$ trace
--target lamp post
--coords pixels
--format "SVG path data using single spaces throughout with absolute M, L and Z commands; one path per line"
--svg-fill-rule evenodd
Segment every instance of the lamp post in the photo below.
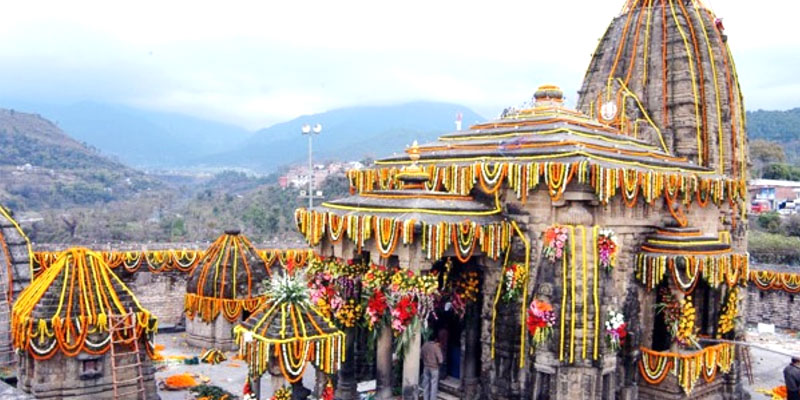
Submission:
M 314 175 L 312 159 L 312 139 L 313 135 L 320 134 L 322 130 L 322 125 L 318 123 L 312 126 L 308 124 L 304 124 L 301 128 L 302 135 L 308 135 L 308 171 L 309 175 L 308 192 L 308 208 L 310 211 L 313 206 L 313 187 Z

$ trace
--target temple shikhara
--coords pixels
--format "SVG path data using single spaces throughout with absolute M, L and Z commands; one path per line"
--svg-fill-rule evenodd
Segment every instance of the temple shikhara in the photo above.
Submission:
M 439 399 L 739 399 L 744 397 L 742 349 L 732 341 L 745 340 L 742 318 L 761 292 L 800 293 L 800 277 L 788 273 L 751 270 L 747 250 L 747 137 L 743 102 L 734 61 L 721 20 L 700 0 L 627 0 L 594 51 L 574 110 L 570 108 L 560 87 L 548 83 L 535 89 L 528 106 L 506 109 L 499 118 L 447 134 L 430 143 L 412 143 L 400 153 L 347 173 L 351 195 L 294 212 L 297 226 L 309 248 L 259 250 L 240 231 L 227 231 L 207 249 L 142 251 L 73 249 L 60 252 L 33 252 L 9 212 L 0 215 L 3 298 L 15 301 L 7 325 L 17 354 L 20 388 L 40 398 L 93 398 L 118 386 L 108 370 L 121 361 L 141 365 L 122 387 L 154 399 L 151 357 L 155 319 L 178 326 L 185 317 L 186 342 L 198 349 L 238 350 L 248 369 L 247 384 L 258 394 L 262 375 L 293 385 L 272 390 L 299 398 L 304 377 L 313 376 L 315 396 L 326 399 L 359 399 L 359 382 L 374 380 L 375 399 L 419 399 L 421 346 L 436 337 L 444 352 Z M 137 300 L 140 274 L 171 278 L 165 293 L 178 308 L 151 313 Z M 124 351 L 129 358 L 115 361 L 114 351 Z

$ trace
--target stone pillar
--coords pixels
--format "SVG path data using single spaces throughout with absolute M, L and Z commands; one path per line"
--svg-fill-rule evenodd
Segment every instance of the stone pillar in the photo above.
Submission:
M 376 347 L 376 365 L 377 369 L 376 386 L 376 399 L 381 400 L 387 400 L 392 398 L 392 328 L 388 325 L 381 327 L 377 340 Z
M 338 376 L 338 382 L 335 393 L 335 398 L 343 400 L 358 400 L 357 384 L 355 374 L 354 344 L 356 332 L 354 328 L 345 328 L 345 360 L 342 364 Z
M 403 372 L 402 391 L 404 400 L 418 400 L 421 354 L 421 335 L 420 328 L 418 325 L 411 334 L 411 338 L 409 341 L 405 354 L 403 364 Z
M 480 345 L 481 324 L 480 311 L 476 304 L 472 304 L 467 311 L 465 333 L 464 367 L 462 377 L 464 394 L 467 399 L 477 398 L 480 392 L 479 384 L 480 380 L 480 364 L 481 350 Z

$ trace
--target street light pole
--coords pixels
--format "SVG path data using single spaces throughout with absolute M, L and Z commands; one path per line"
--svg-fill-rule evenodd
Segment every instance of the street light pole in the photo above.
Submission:
M 313 126 L 313 127 L 308 124 L 304 124 L 301 128 L 302 135 L 308 135 L 308 179 L 309 177 L 308 186 L 308 208 L 310 211 L 313 206 L 313 191 L 314 175 L 312 157 L 312 136 L 316 134 L 320 134 L 322 130 L 322 125 L 318 123 Z

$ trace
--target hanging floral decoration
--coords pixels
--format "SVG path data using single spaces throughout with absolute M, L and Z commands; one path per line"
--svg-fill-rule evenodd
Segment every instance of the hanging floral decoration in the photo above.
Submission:
M 641 347 L 642 357 L 639 362 L 639 371 L 646 383 L 653 385 L 659 385 L 671 374 L 677 377 L 678 384 L 689 397 L 701 375 L 705 382 L 713 382 L 718 372 L 726 373 L 730 372 L 734 361 L 735 351 L 735 345 L 724 343 L 707 347 L 691 354 L 662 352 L 658 352 Z
M 153 351 L 150 340 L 157 329 L 157 319 L 140 305 L 131 291 L 110 269 L 99 254 L 83 248 L 74 248 L 63 252 L 55 262 L 27 287 L 21 292 L 13 307 L 11 318 L 12 343 L 15 349 L 26 351 L 36 360 L 47 360 L 60 351 L 67 357 L 74 357 L 83 352 L 95 355 L 107 353 L 113 341 L 129 343 L 136 337 L 146 341 L 145 348 L 152 357 Z M 109 329 L 111 315 L 118 317 L 128 315 L 132 308 L 133 312 L 129 318 L 135 319 L 127 322 L 134 328 L 116 332 L 113 339 Z
M 533 345 L 537 346 L 549 340 L 552 335 L 556 320 L 556 315 L 553 310 L 552 305 L 545 301 L 533 299 L 528 309 L 526 323 L 528 331 L 533 338 Z
M 97 251 L 110 268 L 116 270 L 120 267 L 123 271 L 131 273 L 137 272 L 144 266 L 149 273 L 160 273 L 173 271 L 191 273 L 205 254 L 205 250 L 193 249 L 164 249 L 162 250 L 118 251 Z M 258 249 L 257 253 L 266 263 L 267 269 L 276 263 L 285 268 L 294 268 L 303 267 L 310 258 L 316 257 L 311 249 Z M 39 276 L 46 269 L 61 255 L 62 251 L 38 251 L 33 253 L 33 265 L 35 276 Z
M 638 253 L 634 267 L 636 279 L 644 285 L 649 291 L 660 285 L 668 272 L 677 288 L 685 294 L 691 294 L 701 278 L 713 288 L 717 288 L 724 284 L 730 287 L 737 285 L 746 286 L 749 273 L 749 254 L 689 255 L 659 255 L 651 253 Z
M 362 306 L 359 301 L 354 298 L 350 298 L 343 303 L 335 312 L 335 317 L 340 327 L 349 328 L 356 327 L 362 317 Z
M 508 303 L 516 301 L 521 296 L 523 289 L 527 282 L 528 272 L 524 264 L 516 263 L 511 263 L 503 269 L 503 291 L 502 300 Z
M 391 328 L 394 336 L 398 338 L 395 349 L 395 354 L 401 354 L 411 339 L 411 335 L 421 323 L 424 328 L 429 317 L 434 311 L 435 305 L 439 296 L 437 275 L 416 273 L 408 269 L 392 268 L 376 265 L 372 265 L 364 275 L 362 282 L 365 306 L 364 318 L 365 326 L 375 332 L 387 323 Z
M 359 324 L 363 315 L 363 307 L 361 299 L 362 277 L 368 268 L 365 263 L 353 260 L 342 260 L 331 258 L 326 260 L 318 259 L 312 259 L 306 272 L 309 278 L 310 298 L 311 303 L 317 306 L 320 312 L 332 319 L 342 328 L 353 328 Z
M 631 207 L 641 198 L 647 205 L 664 196 L 688 206 L 696 201 L 702 207 L 706 206 L 709 198 L 719 207 L 725 199 L 735 203 L 746 197 L 746 184 L 743 180 L 718 177 L 704 177 L 692 171 L 663 171 L 655 166 L 649 168 L 623 167 L 609 167 L 593 160 L 570 162 L 536 161 L 531 162 L 507 161 L 464 161 L 466 165 L 431 165 L 423 166 L 430 176 L 426 187 L 430 190 L 442 190 L 452 194 L 467 195 L 477 186 L 486 193 L 494 193 L 503 182 L 514 191 L 518 199 L 525 201 L 527 194 L 542 184 L 546 186 L 552 199 L 559 199 L 570 182 L 589 184 L 594 190 L 594 194 L 601 203 L 605 204 L 620 194 Z M 402 167 L 379 165 L 392 163 L 378 161 L 379 166 L 373 169 L 361 169 L 347 171 L 352 193 L 362 193 L 380 190 L 403 188 L 403 183 L 396 178 Z M 497 172 L 493 174 L 482 173 L 488 170 Z M 623 165 L 627 162 L 614 161 Z
M 727 334 L 734 331 L 739 312 L 739 287 L 735 287 L 729 290 L 719 318 L 719 322 L 717 332 L 718 337 L 722 337 Z
M 258 400 L 252 388 L 252 385 L 251 380 L 249 374 L 246 378 L 243 388 L 242 395 L 243 393 L 243 400 Z
M 291 400 L 292 394 L 292 392 L 291 387 L 287 386 L 282 386 L 282 387 L 276 390 L 275 391 L 270 399 L 271 400 Z
M 331 379 L 328 379 L 319 399 L 322 400 L 334 400 L 335 398 L 335 394 L 333 385 Z
M 271 278 L 265 295 L 270 299 L 257 310 L 246 320 L 234 327 L 234 339 L 239 347 L 239 353 L 248 364 L 251 375 L 258 377 L 264 374 L 272 363 L 277 363 L 285 379 L 290 383 L 300 381 L 309 361 L 317 370 L 327 374 L 333 374 L 338 371 L 345 356 L 344 341 L 345 335 L 328 319 L 312 306 L 307 282 L 301 274 L 277 274 Z
M 479 288 L 480 284 L 479 275 L 477 271 L 462 271 L 455 276 L 445 281 L 445 287 L 440 300 L 445 303 L 449 302 L 455 314 L 461 319 L 465 317 L 468 305 L 475 303 L 478 299 Z M 449 272 L 444 276 L 451 276 Z
M 793 294 L 800 293 L 800 274 L 796 273 L 771 271 L 769 270 L 750 270 L 749 279 L 760 290 L 778 290 Z
M 547 229 L 544 234 L 543 255 L 552 262 L 556 262 L 562 258 L 566 250 L 566 246 L 569 232 L 567 227 L 558 225 L 554 225 Z
M 367 328 L 373 331 L 390 322 L 388 317 L 390 308 L 390 296 L 385 295 L 393 273 L 390 269 L 384 266 L 374 265 L 369 268 L 362 281 L 363 291 L 367 296 L 365 312 L 366 324 Z
M 606 338 L 610 348 L 615 352 L 619 351 L 624 344 L 627 337 L 627 323 L 625 322 L 623 314 L 609 309 L 605 323 Z
M 600 267 L 605 269 L 609 274 L 615 266 L 618 249 L 617 246 L 616 236 L 612 230 L 608 229 L 601 229 L 598 234 L 597 239 L 597 253 L 599 257 L 599 263 Z
M 666 288 L 662 288 L 661 294 L 662 302 L 656 305 L 657 313 L 663 313 L 665 323 L 669 330 L 673 340 L 682 346 L 701 348 L 697 341 L 697 335 L 699 328 L 695 326 L 696 312 L 691 296 L 687 296 L 679 300 Z
M 419 226 L 421 249 L 428 259 L 440 259 L 451 246 L 455 247 L 457 258 L 468 259 L 475 250 L 479 250 L 492 259 L 497 259 L 502 251 L 506 249 L 510 242 L 510 224 L 504 221 L 478 224 L 465 218 L 462 222 L 448 222 L 428 223 L 411 219 L 352 214 L 339 215 L 332 211 L 322 212 L 300 208 L 295 211 L 295 218 L 299 232 L 303 235 L 310 246 L 317 246 L 327 233 L 329 241 L 336 244 L 344 235 L 355 244 L 359 253 L 374 236 L 376 249 L 382 257 L 387 258 L 393 254 L 397 245 L 401 243 L 407 245 L 415 242 L 415 231 Z

